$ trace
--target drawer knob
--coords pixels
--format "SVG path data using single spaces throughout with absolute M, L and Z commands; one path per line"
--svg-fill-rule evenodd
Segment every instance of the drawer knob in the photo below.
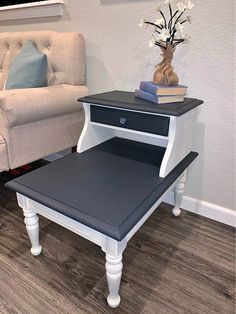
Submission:
M 121 125 L 125 125 L 127 121 L 127 118 L 123 117 L 120 118 L 120 123 Z

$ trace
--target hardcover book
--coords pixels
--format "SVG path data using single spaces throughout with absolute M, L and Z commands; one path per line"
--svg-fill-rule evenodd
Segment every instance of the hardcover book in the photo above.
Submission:
M 162 104 L 176 102 L 180 102 L 184 101 L 184 95 L 165 96 L 161 96 L 155 95 L 152 94 L 139 89 L 135 90 L 135 97 L 141 98 L 154 103 L 158 104 Z
M 152 83 L 154 82 L 148 81 L 141 81 L 140 84 L 140 90 L 150 93 L 154 95 L 162 96 L 171 95 L 185 95 L 187 92 L 187 86 L 182 85 L 172 86 L 162 86 Z

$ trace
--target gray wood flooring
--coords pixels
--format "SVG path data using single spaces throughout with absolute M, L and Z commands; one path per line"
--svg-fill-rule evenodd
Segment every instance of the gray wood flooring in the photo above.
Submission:
M 41 243 L 43 247 L 43 253 L 37 257 L 33 257 L 30 253 L 30 248 L 23 221 L 22 213 L 16 202 L 15 194 L 5 190 L 1 183 L 0 188 L 0 313 L 21 313 L 25 314 L 48 313 L 135 313 L 156 314 L 189 313 L 225 314 L 234 313 L 234 255 L 235 251 L 234 242 L 234 229 L 224 225 L 185 211 L 178 218 L 172 217 L 169 205 L 162 204 L 152 216 L 136 234 L 130 242 L 124 254 L 124 268 L 121 286 L 121 292 L 122 301 L 119 308 L 113 310 L 108 307 L 105 300 L 107 289 L 104 266 L 104 254 L 99 247 L 44 218 L 40 218 L 41 232 Z

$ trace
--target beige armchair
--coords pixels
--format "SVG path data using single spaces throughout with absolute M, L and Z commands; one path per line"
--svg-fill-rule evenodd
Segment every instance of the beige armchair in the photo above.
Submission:
M 85 53 L 84 40 L 82 35 L 78 33 L 61 33 L 46 31 L 41 31 L 37 32 L 5 33 L 0 33 L 0 172 L 9 169 L 13 169 L 51 154 L 76 145 L 83 126 L 84 116 L 82 105 L 77 102 L 77 99 L 88 94 L 88 89 L 85 85 Z M 39 50 L 47 55 L 48 61 L 48 87 L 38 88 L 7 90 L 2 90 L 6 80 L 10 63 L 27 40 L 33 40 Z

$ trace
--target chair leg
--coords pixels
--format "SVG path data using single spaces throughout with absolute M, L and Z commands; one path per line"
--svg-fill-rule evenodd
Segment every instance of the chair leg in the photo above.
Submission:
M 39 221 L 38 215 L 34 211 L 27 209 L 23 209 L 23 213 L 25 217 L 24 221 L 25 223 L 27 232 L 32 246 L 31 249 L 31 253 L 36 256 L 40 254 L 42 250 L 42 247 L 39 242 L 39 225 L 38 221 Z

